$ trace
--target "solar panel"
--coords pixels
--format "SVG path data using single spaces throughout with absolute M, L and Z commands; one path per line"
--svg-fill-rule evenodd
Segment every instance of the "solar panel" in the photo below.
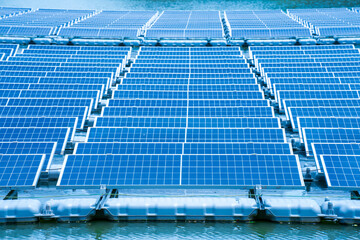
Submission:
M 92 98 L 94 101 L 94 107 L 96 110 L 100 97 L 100 92 L 98 91 L 89 91 L 91 90 L 83 91 L 72 91 L 52 90 L 48 90 L 44 91 L 38 90 L 22 90 L 20 96 L 18 97 L 23 98 L 72 98 L 70 99 L 76 98 L 80 98 L 78 99 L 85 98 Z
M 5 127 L 0 129 L 0 141 L 3 142 L 57 142 L 56 153 L 63 153 L 65 149 L 66 143 L 70 132 L 70 128 L 56 128 L 52 127 L 42 128 L 15 128 Z
M 300 91 L 298 90 L 305 91 L 335 91 L 346 90 L 350 90 L 350 86 L 346 84 L 274 84 L 273 87 L 273 91 L 276 97 L 277 97 L 277 91 Z
M 256 84 L 256 79 L 252 77 L 246 77 L 234 79 L 235 78 L 225 78 L 225 76 L 221 78 L 218 77 L 216 78 L 209 77 L 205 78 L 189 78 L 191 79 L 185 78 L 147 78 L 127 77 L 122 80 L 122 84 L 139 84 L 146 85 L 144 84 L 154 85 L 158 84 L 162 85 L 167 84 L 181 84 L 186 85 L 191 84 L 202 85 L 206 84 L 210 85 L 231 84 Z M 0 79 L 1 81 L 1 76 Z
M 56 148 L 56 142 L 0 142 L 0 153 L 3 154 L 16 154 L 23 155 L 34 154 L 45 155 L 44 163 L 43 164 L 42 171 L 46 171 L 49 170 Z
M 105 127 L 93 127 L 89 128 L 86 139 L 86 142 L 155 142 L 185 142 L 185 129 L 173 128 L 174 129 L 168 128 L 127 128 Z
M 146 155 L 154 154 L 167 155 L 173 155 L 182 154 L 183 150 L 183 143 L 118 143 L 114 142 L 112 143 L 76 143 L 74 151 L 74 154 L 89 154 L 93 155 L 106 154 L 132 154 L 139 155 L 137 154 Z
M 69 138 L 68 139 L 69 141 L 73 141 L 78 121 L 79 120 L 75 117 L 29 117 L 25 116 L 23 117 L 1 117 L 0 120 L 0 127 L 3 128 L 9 127 L 16 128 L 26 128 L 24 127 L 39 128 L 54 127 L 63 128 L 70 128 Z
M 185 143 L 183 152 L 187 155 L 194 154 L 192 155 L 215 154 L 228 155 L 237 154 L 241 155 L 248 154 L 292 154 L 292 149 L 288 143 Z
M 287 119 L 290 120 L 288 108 L 301 107 L 342 107 L 340 106 L 347 107 L 355 107 L 360 106 L 360 99 L 296 99 L 290 100 L 292 99 L 286 99 L 288 100 L 283 100 L 283 103 Z
M 164 116 L 173 117 L 235 117 L 274 117 L 273 107 L 229 107 L 225 108 L 217 107 L 213 108 L 209 107 L 193 107 L 189 108 L 185 107 L 123 107 L 105 107 L 102 111 L 102 116 L 112 116 L 129 117 L 131 116 L 136 117 L 143 116 L 147 117 L 151 116 L 156 117 L 166 117 Z
M 45 154 L 41 155 L 30 155 L 4 154 L 0 154 L 0 189 L 26 189 L 35 188 L 39 179 L 41 170 L 44 164 L 45 158 Z
M 302 175 L 298 158 L 294 155 L 257 155 L 182 155 L 182 171 L 181 186 L 188 186 L 198 187 L 209 186 L 234 186 L 252 187 L 258 185 L 269 187 L 284 187 L 295 188 L 304 186 Z
M 74 98 L 75 99 L 67 98 L 9 98 L 6 106 L 66 106 L 70 107 L 83 106 L 88 107 L 88 109 L 92 109 L 93 107 L 93 99 L 89 98 L 78 99 Z M 88 111 L 88 115 L 90 115 L 91 111 Z
M 132 106 L 145 107 L 187 107 L 185 106 L 194 107 L 210 107 L 231 106 L 235 107 L 248 106 L 248 107 L 253 106 L 253 107 L 258 106 L 270 106 L 269 100 L 191 100 L 181 99 L 183 100 L 175 99 L 117 99 L 109 99 L 107 106 L 114 107 L 128 107 Z
M 186 118 L 178 118 L 180 117 L 174 118 L 168 117 L 164 118 L 156 117 L 120 117 L 116 116 L 114 117 L 96 117 L 94 121 L 94 127 L 136 127 L 167 128 L 186 128 Z
M 307 107 L 295 107 L 293 108 L 288 108 L 290 118 L 293 130 L 294 130 L 298 129 L 297 118 L 300 117 L 360 117 L 360 107 L 313 107 L 315 108 Z
M 90 154 L 94 155 L 105 154 L 142 154 L 146 155 L 155 154 L 162 154 L 160 155 L 168 154 L 172 155 L 173 154 L 204 154 L 292 154 L 292 150 L 288 143 L 184 143 L 186 144 L 178 143 L 76 143 L 74 151 L 74 154 Z
M 340 117 L 342 118 L 328 117 L 324 118 L 318 117 L 306 117 L 304 118 L 298 118 L 297 120 L 299 129 L 300 139 L 302 139 L 302 133 L 301 129 L 304 128 L 360 128 L 360 118 L 354 118 Z
M 66 155 L 63 166 L 57 185 L 58 188 L 98 188 L 105 185 L 108 188 L 113 188 L 129 186 L 141 186 L 143 187 L 150 186 L 154 187 L 159 186 L 180 186 L 180 181 L 181 155 Z
M 188 128 L 279 128 L 281 127 L 279 118 L 264 117 L 258 118 L 238 118 L 234 117 L 228 118 L 218 118 L 212 117 L 210 118 L 188 118 L 187 125 Z
M 226 85 L 225 84 L 221 85 L 189 85 L 189 90 L 190 92 L 203 91 L 210 91 L 208 92 L 217 91 L 223 92 L 228 91 L 260 91 L 260 89 L 259 85 L 255 84 L 230 84 Z M 182 85 L 170 85 L 166 84 L 160 85 L 149 85 L 151 84 L 145 85 L 129 85 L 119 84 L 121 85 L 117 85 L 117 90 L 124 90 L 151 91 L 187 91 L 188 86 L 184 84 Z M 348 89 L 350 89 L 349 86 Z
M 208 129 L 210 128 L 201 129 L 190 128 L 186 130 L 186 142 L 239 142 L 269 142 L 273 143 L 282 142 L 286 142 L 285 138 L 285 134 L 283 129 L 273 128 L 266 129 L 266 128 L 257 129 L 245 128 L 229 129 L 231 128 L 221 129 Z
M 84 126 L 85 120 L 87 116 L 88 111 L 88 107 L 60 107 L 56 106 L 52 107 L 26 106 L 8 106 L 0 108 L 0 114 L 1 118 L 6 117 L 27 117 L 25 118 L 32 117 L 77 117 L 78 119 L 77 128 L 81 130 Z
M 349 128 L 345 129 L 337 128 L 339 129 L 333 128 L 302 128 L 304 141 L 307 154 L 312 156 L 311 143 L 356 143 L 360 141 L 360 129 L 358 128 Z
M 277 100 L 279 104 L 280 109 L 283 109 L 282 105 L 283 107 L 282 101 L 285 99 L 343 99 L 350 99 L 359 98 L 359 97 L 356 91 L 344 91 L 346 90 L 340 91 L 341 90 L 337 91 L 278 91 L 277 95 L 278 99 Z
M 74 90 L 81 91 L 79 90 L 94 91 L 98 91 L 100 92 L 100 96 L 101 98 L 104 94 L 104 85 L 98 84 L 30 84 L 29 89 L 34 89 L 51 90 Z
M 256 185 L 261 185 L 267 187 L 281 187 L 298 188 L 304 186 L 298 158 L 294 155 L 182 155 L 72 155 L 67 155 L 57 185 L 60 188 L 98 188 L 105 185 L 107 188 L 130 187 L 138 186 L 145 187 L 162 187 L 166 186 L 171 187 L 187 186 L 198 187 L 210 186 L 227 187 L 253 187 Z
M 323 172 L 323 165 L 321 164 L 321 160 L 320 156 L 323 155 L 359 155 L 360 153 L 360 144 L 354 143 L 312 143 L 311 146 L 314 156 L 317 168 L 319 172 Z
M 327 184 L 329 188 L 338 188 L 345 189 L 358 190 L 360 186 L 360 167 L 359 169 L 360 161 L 360 155 L 353 156 L 345 155 L 322 155 L 320 156 L 322 164 L 324 167 L 325 176 Z

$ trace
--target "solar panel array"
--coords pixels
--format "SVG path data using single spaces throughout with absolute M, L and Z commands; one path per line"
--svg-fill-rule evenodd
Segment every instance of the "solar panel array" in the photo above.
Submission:
M 223 38 L 224 36 L 223 28 L 219 11 L 164 11 L 156 21 L 146 30 L 145 34 L 145 38 L 149 39 L 168 38 L 181 38 L 179 39 L 188 38 Z
M 298 159 L 286 141 L 284 130 L 280 126 L 279 119 L 274 117 L 274 112 L 259 87 L 239 48 L 235 47 L 212 48 L 198 47 L 186 48 L 142 47 L 125 77 L 113 92 L 112 97 L 100 116 L 95 119 L 94 126 L 88 129 L 86 142 L 76 144 L 74 154 L 66 157 L 57 186 L 61 188 L 97 188 L 104 185 L 108 188 L 131 187 L 230 187 L 251 188 L 258 184 L 267 187 L 285 187 L 296 188 L 304 185 Z
M 71 25 L 75 22 L 90 16 L 95 12 L 92 10 L 74 10 L 52 9 L 39 9 L 32 11 L 28 11 L 22 14 L 18 14 L 5 18 L 0 19 L 0 34 L 3 35 L 31 36 L 46 36 L 54 34 L 57 28 L 61 26 Z
M 75 141 L 75 131 L 84 129 L 85 123 L 89 118 L 92 111 L 96 109 L 103 96 L 107 94 L 109 89 L 117 77 L 122 71 L 131 51 L 131 47 L 115 47 L 57 46 L 29 45 L 27 49 L 19 49 L 18 45 L 5 45 L 0 45 L 0 49 L 12 50 L 7 58 L 0 61 L 0 106 L 0 130 L 1 134 L 0 149 L 4 161 L 14 161 L 16 167 L 29 166 L 28 172 L 23 175 L 18 179 L 11 180 L 13 176 L 6 175 L 13 169 L 11 165 L 0 170 L 0 179 L 3 175 L 8 177 L 8 183 L 4 177 L 0 184 L 0 188 L 19 188 L 26 187 L 30 188 L 35 186 L 39 176 L 38 171 L 50 171 L 54 155 L 63 155 L 68 142 Z M 91 76 L 98 73 L 106 74 L 101 77 Z
M 230 32 L 231 38 L 238 39 L 252 39 L 257 38 L 261 39 L 278 38 L 305 37 L 311 37 L 311 33 L 309 29 L 303 26 L 297 22 L 288 17 L 283 11 L 279 10 L 264 10 L 262 11 L 225 11 L 224 14 L 229 24 L 228 27 Z
M 331 36 L 356 36 L 360 35 L 360 14 L 356 11 L 352 11 L 346 8 L 325 8 L 323 9 L 288 9 L 287 11 L 289 15 L 298 21 L 311 28 L 315 31 L 317 35 L 324 36 L 324 37 Z
M 360 170 L 358 162 L 359 158 L 358 145 L 360 138 L 360 97 L 358 89 L 359 80 L 358 76 L 360 63 L 360 53 L 351 45 L 334 45 L 332 46 L 303 46 L 281 47 L 250 47 L 250 55 L 254 60 L 255 64 L 278 105 L 280 111 L 284 111 L 287 119 L 291 122 L 292 130 L 299 132 L 300 141 L 304 143 L 306 152 L 309 157 L 314 156 L 318 172 L 324 174 L 329 188 L 359 189 L 358 179 Z M 329 16 L 333 13 L 329 10 Z
M 91 17 L 65 28 L 61 28 L 58 35 L 62 36 L 79 37 L 114 38 L 136 38 L 140 34 L 142 29 L 146 28 L 152 21 L 152 19 L 156 17 L 158 13 L 154 11 L 101 11 L 100 13 L 96 14 Z

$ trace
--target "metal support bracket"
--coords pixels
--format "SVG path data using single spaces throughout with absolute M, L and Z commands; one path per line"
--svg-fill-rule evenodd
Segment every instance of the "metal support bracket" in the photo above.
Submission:
M 111 191 L 112 191 L 111 189 L 107 189 L 105 185 L 101 185 L 100 190 L 101 194 L 97 201 L 96 201 L 95 205 L 95 209 L 98 210 L 102 209 L 105 204 L 107 200 L 110 196 Z
M 248 193 L 249 198 L 254 198 L 260 210 L 264 210 L 265 209 L 262 197 L 262 189 L 261 185 L 256 185 L 255 188 L 249 190 L 249 195 Z
M 360 195 L 359 191 L 353 191 L 349 192 L 351 193 L 351 200 L 360 200 Z
M 16 190 L 10 190 L 10 192 L 5 196 L 3 200 L 17 200 L 18 198 L 18 191 Z

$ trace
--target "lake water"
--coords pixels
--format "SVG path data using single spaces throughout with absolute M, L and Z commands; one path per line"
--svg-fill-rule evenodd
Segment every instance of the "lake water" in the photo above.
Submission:
M 238 239 L 312 239 L 360 239 L 360 228 L 358 227 L 327 224 L 280 224 L 263 222 L 251 223 L 158 223 L 151 222 L 149 223 L 123 223 L 103 222 L 78 223 L 67 223 L 55 224 L 45 223 L 25 225 L 14 225 L 0 226 L 0 239 L 32 239 L 43 240 L 60 239 L 64 238 L 69 239 L 169 239 Z

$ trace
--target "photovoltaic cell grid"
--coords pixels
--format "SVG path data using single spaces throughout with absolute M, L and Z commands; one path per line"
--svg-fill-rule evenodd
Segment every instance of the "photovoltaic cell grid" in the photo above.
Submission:
M 52 159 L 55 152 L 57 143 L 55 142 L 0 142 L 0 153 L 3 154 L 19 154 L 23 155 L 34 154 L 39 154 L 44 155 L 45 153 L 45 158 L 43 164 L 42 170 L 46 172 L 49 168 L 51 164 Z
M 79 22 L 69 27 L 61 28 L 58 35 L 62 36 L 85 37 L 110 38 L 137 38 L 141 33 L 141 29 L 148 27 L 153 20 L 158 14 L 158 12 L 152 11 L 103 11 L 98 14 Z
M 324 167 L 325 177 L 329 188 L 338 188 L 345 189 L 358 190 L 360 186 L 360 155 L 354 155 L 350 156 L 348 155 L 320 155 L 321 161 Z
M 312 143 L 311 145 L 314 156 L 318 170 L 319 172 L 323 172 L 324 167 L 321 161 L 321 155 L 352 155 L 357 156 L 355 155 L 360 155 L 360 144 L 354 143 Z
M 294 19 L 315 30 L 316 34 L 324 37 L 331 36 L 355 36 L 360 34 L 360 17 L 358 13 L 345 8 L 328 8 L 324 9 L 288 9 L 287 11 L 290 16 Z
M 100 184 L 109 187 L 124 186 L 154 187 L 165 186 L 210 187 L 249 187 L 257 184 L 272 187 L 278 184 L 281 187 L 302 187 L 303 183 L 299 170 L 298 160 L 292 153 L 290 146 L 286 142 L 284 132 L 280 127 L 279 119 L 275 118 L 273 110 L 263 96 L 258 85 L 252 82 L 254 88 L 242 86 L 235 89 L 241 91 L 233 92 L 234 88 L 228 89 L 220 82 L 211 86 L 205 85 L 218 77 L 218 71 L 207 72 L 208 66 L 193 64 L 199 69 L 203 69 L 206 75 L 202 75 L 203 80 L 202 84 L 191 83 L 192 75 L 196 78 L 199 71 L 191 74 L 190 58 L 200 56 L 204 59 L 227 59 L 227 53 L 241 60 L 241 53 L 238 48 L 160 48 L 152 48 L 142 47 L 137 58 L 144 60 L 141 66 L 134 66 L 126 76 L 103 111 L 102 116 L 95 119 L 94 127 L 89 128 L 86 143 L 78 143 L 75 148 L 75 155 L 68 156 L 58 183 L 58 187 L 73 188 L 98 188 Z M 212 169 L 208 176 L 203 175 L 201 168 L 194 179 L 190 179 L 188 173 L 193 167 L 183 165 L 185 159 L 196 159 L 204 169 Z M 228 170 L 228 166 L 242 165 L 245 158 L 244 164 L 253 164 L 248 167 L 254 169 L 254 174 L 247 176 Z M 126 78 L 139 79 L 145 78 L 153 84 L 140 85 L 136 82 L 128 84 Z M 177 62 L 170 64 L 154 65 L 154 61 L 146 63 L 147 59 L 168 62 L 174 61 L 173 55 Z M 155 79 L 168 77 L 169 81 L 157 86 Z M 262 174 L 267 167 L 271 169 L 280 169 L 269 175 Z M 175 79 L 185 79 L 182 85 L 174 85 Z M 208 159 L 215 162 L 222 158 L 223 168 Z M 111 169 L 110 177 L 105 177 L 100 171 L 107 172 Z M 291 169 L 286 173 L 280 171 L 281 166 Z M 249 72 L 248 65 L 242 66 L 242 72 Z M 84 159 L 89 159 L 87 167 L 81 166 Z M 228 65 L 230 71 L 238 65 Z M 169 73 L 171 69 L 177 69 L 177 72 Z M 87 174 L 80 173 L 87 168 Z M 131 161 L 131 165 L 124 163 Z
M 0 128 L 0 141 L 3 142 L 57 142 L 55 154 L 59 154 L 64 152 L 67 140 L 70 132 L 70 128 L 58 128 L 54 127 L 34 128 L 29 127 L 25 128 L 13 128 L 8 127 L 4 128 Z
M 255 185 L 260 185 L 272 187 L 299 187 L 304 186 L 302 176 L 299 172 L 299 162 L 295 155 L 67 155 L 57 186 L 61 188 L 76 188 L 80 186 L 83 188 L 97 188 L 102 185 L 110 186 L 108 188 L 127 187 L 160 187 L 164 186 L 173 187 L 246 187 L 252 187 Z M 87 173 L 83 174 L 85 168 Z
M 281 38 L 306 37 L 311 37 L 310 29 L 307 28 L 287 16 L 283 11 L 279 10 L 267 10 L 263 11 L 225 11 L 224 15 L 228 23 L 229 33 L 231 37 L 235 39 L 258 39 Z
M 16 154 L 0 154 L 0 189 L 26 189 L 35 188 L 38 180 L 40 176 L 40 173 L 44 163 L 46 155 L 45 154 L 39 155 L 41 154 L 36 155 L 28 154 L 24 155 Z
M 219 11 L 164 11 L 160 16 L 154 23 L 150 28 L 146 29 L 145 38 L 151 39 L 154 38 L 203 38 L 203 39 L 210 38 L 224 38 L 223 28 Z

